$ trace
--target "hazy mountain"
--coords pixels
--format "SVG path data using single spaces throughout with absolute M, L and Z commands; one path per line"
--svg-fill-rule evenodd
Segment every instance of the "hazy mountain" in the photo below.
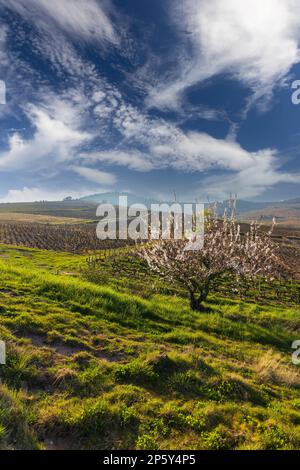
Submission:
M 269 223 L 275 216 L 278 224 L 293 226 L 300 226 L 300 198 L 296 198 L 291 200 L 270 202 L 262 202 L 239 200 L 237 202 L 237 213 L 238 217 L 244 220 L 261 220 Z M 119 196 L 127 196 L 128 200 L 128 205 L 137 204 L 142 204 L 149 208 L 150 210 L 151 204 L 163 203 L 160 201 L 130 193 L 106 192 L 108 193 L 95 194 L 79 199 L 88 203 L 100 204 L 103 203 L 109 203 L 115 205 L 119 205 Z M 223 213 L 228 201 L 219 202 L 219 213 L 223 215 Z M 172 204 L 172 201 L 162 201 L 167 203 Z M 205 206 L 209 206 L 206 202 Z
M 152 198 L 148 198 L 136 194 L 124 192 L 121 193 L 117 192 L 109 192 L 105 193 L 93 194 L 84 197 L 79 200 L 84 201 L 95 203 L 97 204 L 104 203 L 109 203 L 115 205 L 119 205 L 119 196 L 127 196 L 128 200 L 128 205 L 137 204 L 143 204 L 150 208 L 151 204 L 156 204 L 164 202 L 171 204 L 175 201 L 160 201 L 157 199 Z M 254 211 L 262 210 L 271 207 L 281 207 L 290 206 L 294 204 L 300 204 L 300 198 L 289 201 L 269 202 L 256 202 L 241 200 L 237 200 L 237 212 L 241 214 L 249 212 Z M 223 201 L 219 203 L 220 212 L 227 205 L 227 201 Z M 205 203 L 206 207 L 209 203 Z M 187 203 L 192 201 L 186 201 Z
M 159 201 L 134 194 L 125 192 L 120 193 L 116 192 L 106 192 L 108 193 L 91 194 L 93 195 L 86 196 L 80 199 L 82 201 L 97 203 L 97 204 L 106 203 L 114 205 L 119 205 L 119 196 L 127 196 L 128 205 L 138 204 L 142 204 L 149 208 L 150 208 L 151 204 L 155 204 L 159 203 Z
M 260 207 L 254 207 L 250 210 L 244 212 L 240 212 L 239 216 L 246 220 L 260 220 L 263 222 L 270 222 L 275 216 L 277 224 L 282 225 L 293 227 L 300 227 L 300 198 L 290 200 L 270 203 L 267 205 Z

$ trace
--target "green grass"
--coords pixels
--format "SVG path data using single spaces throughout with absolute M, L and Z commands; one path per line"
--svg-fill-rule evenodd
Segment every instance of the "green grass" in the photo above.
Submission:
M 14 247 L 9 245 L 0 245 L 0 260 L 5 261 L 5 264 L 14 267 L 23 267 L 29 270 L 39 269 L 41 271 L 51 272 L 57 274 L 79 275 L 79 270 L 85 268 L 86 264 L 86 256 L 84 255 L 73 254 L 62 252 L 57 252 L 34 249 L 18 246 Z
M 7 366 L 0 366 L 0 448 L 48 448 L 50 440 L 56 448 L 113 449 L 300 449 L 300 368 L 291 364 L 291 345 L 294 339 L 299 339 L 299 308 L 269 305 L 211 296 L 209 300 L 210 313 L 195 313 L 190 310 L 188 300 L 183 293 L 167 286 L 157 278 L 150 275 L 141 263 L 123 257 L 118 273 L 111 258 L 102 263 L 94 283 L 84 279 L 85 256 L 2 246 L 0 250 L 0 338 L 7 342 Z

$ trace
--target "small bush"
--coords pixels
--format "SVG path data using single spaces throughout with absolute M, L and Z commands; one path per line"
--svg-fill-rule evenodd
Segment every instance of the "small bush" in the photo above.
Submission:
M 223 426 L 219 425 L 216 429 L 212 431 L 207 433 L 203 433 L 202 440 L 204 444 L 204 448 L 210 450 L 230 450 L 234 448 L 235 444 L 235 440 L 228 430 Z
M 143 361 L 139 360 L 135 360 L 125 365 L 120 365 L 116 367 L 115 372 L 115 377 L 117 381 L 124 382 L 131 382 L 136 384 L 147 385 L 152 385 L 157 382 L 158 378 L 158 374 L 154 372 L 153 367 L 149 364 Z
M 285 433 L 281 427 L 276 425 L 267 425 L 262 427 L 262 431 L 261 440 L 263 450 L 276 450 L 283 449 L 287 445 L 288 441 L 287 437 Z
M 168 380 L 168 385 L 171 390 L 184 394 L 187 393 L 192 393 L 199 394 L 202 385 L 200 380 L 196 372 L 191 370 L 186 372 L 178 372 L 173 374 Z
M 150 434 L 145 434 L 138 437 L 136 443 L 136 448 L 139 450 L 157 450 L 160 448 L 159 447 L 156 441 L 152 435 Z

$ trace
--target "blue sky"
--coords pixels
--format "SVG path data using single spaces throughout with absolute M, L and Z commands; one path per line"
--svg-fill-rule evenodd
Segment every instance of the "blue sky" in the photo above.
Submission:
M 174 191 L 183 200 L 225 199 L 232 192 L 244 199 L 275 200 L 300 197 L 300 107 L 291 103 L 291 83 L 300 77 L 300 3 L 296 0 L 163 0 L 0 0 L 0 79 L 6 82 L 8 103 L 0 106 L 0 200 L 9 202 L 48 199 L 55 200 L 70 195 L 74 197 L 96 192 L 115 191 L 129 191 L 162 200 L 170 200 Z

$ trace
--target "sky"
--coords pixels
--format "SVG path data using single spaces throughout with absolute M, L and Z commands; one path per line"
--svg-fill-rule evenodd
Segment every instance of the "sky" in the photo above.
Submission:
M 225 199 L 233 192 L 241 199 L 273 201 L 300 197 L 300 106 L 292 103 L 292 83 L 300 77 L 300 0 L 164 0 L 0 0 L 0 80 L 6 84 L 6 104 L 0 104 L 0 202 L 58 200 L 68 196 L 77 197 L 99 192 L 126 191 L 168 202 L 175 192 L 178 198 L 184 201 Z

